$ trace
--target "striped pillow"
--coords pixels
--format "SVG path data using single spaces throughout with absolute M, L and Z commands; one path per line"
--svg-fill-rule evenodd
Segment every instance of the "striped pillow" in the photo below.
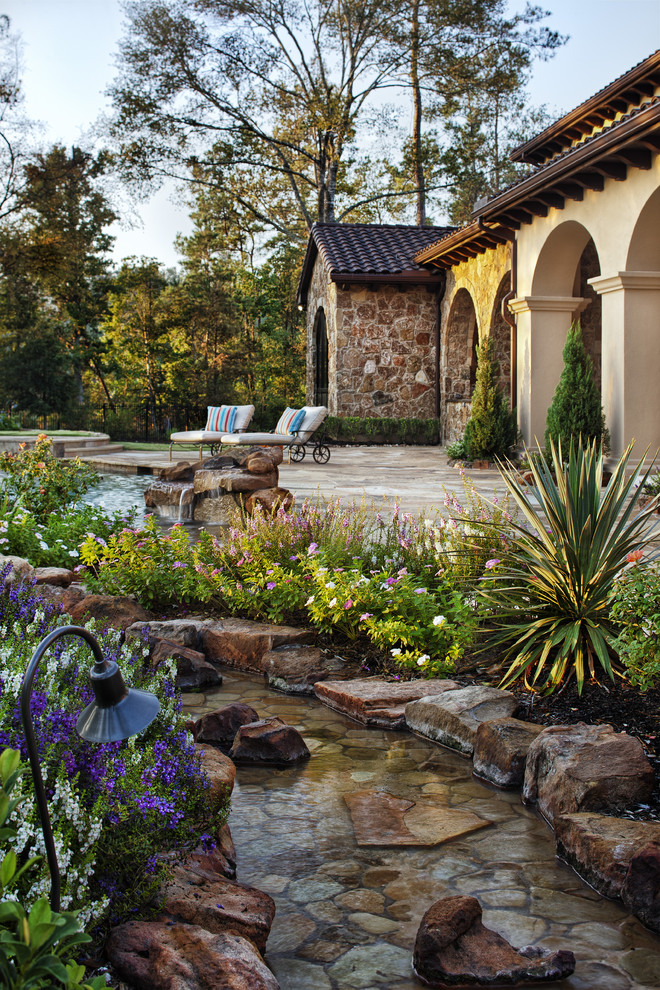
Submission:
M 298 410 L 288 407 L 281 416 L 275 428 L 275 433 L 280 435 L 293 434 L 299 429 L 304 419 L 305 413 L 304 409 Z
M 233 429 L 237 407 L 232 406 L 223 405 L 219 407 L 207 406 L 208 411 L 207 422 L 205 429 L 208 432 L 231 433 Z

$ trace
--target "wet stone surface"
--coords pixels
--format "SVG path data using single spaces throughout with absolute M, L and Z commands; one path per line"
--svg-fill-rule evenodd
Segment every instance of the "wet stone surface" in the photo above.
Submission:
M 638 990 L 660 986 L 660 940 L 641 925 L 619 902 L 603 899 L 581 881 L 571 869 L 555 859 L 553 835 L 545 823 L 521 804 L 519 793 L 497 791 L 473 779 L 469 760 L 410 734 L 363 727 L 309 697 L 292 697 L 272 692 L 258 677 L 252 679 L 225 668 L 223 686 L 201 694 L 184 694 L 184 709 L 192 718 L 237 700 L 249 703 L 263 717 L 279 716 L 301 732 L 313 756 L 306 763 L 285 769 L 239 766 L 229 822 L 236 848 L 238 880 L 268 892 L 278 907 L 264 957 L 284 990 L 422 990 L 410 967 L 415 936 L 425 910 L 440 897 L 459 894 L 477 896 L 483 908 L 483 922 L 516 946 L 534 943 L 554 949 L 567 948 L 576 954 L 576 971 L 569 979 L 542 985 L 553 990 Z M 491 826 L 435 847 L 358 847 L 345 797 L 364 788 L 386 791 L 403 799 L 474 814 L 494 822 Z

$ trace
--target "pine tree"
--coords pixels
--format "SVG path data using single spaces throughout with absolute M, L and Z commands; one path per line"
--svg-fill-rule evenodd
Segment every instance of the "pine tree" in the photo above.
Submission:
M 478 361 L 475 386 L 472 398 L 471 416 L 466 426 L 463 440 L 467 458 L 472 459 L 490 459 L 507 456 L 517 439 L 517 423 L 515 413 L 509 410 L 507 402 L 498 381 L 499 367 L 493 356 L 493 341 L 488 336 L 477 349 Z
M 580 322 L 574 322 L 570 327 L 563 353 L 564 367 L 547 414 L 545 437 L 545 448 L 549 452 L 551 439 L 556 444 L 560 440 L 563 453 L 568 456 L 572 437 L 576 441 L 581 436 L 584 443 L 593 440 L 603 443 L 604 451 L 609 451 L 609 433 L 606 427 L 599 390 L 594 380 L 593 363 L 584 346 Z

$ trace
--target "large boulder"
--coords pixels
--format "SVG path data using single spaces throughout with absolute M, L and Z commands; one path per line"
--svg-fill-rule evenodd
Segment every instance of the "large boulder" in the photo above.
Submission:
M 38 567 L 34 569 L 34 576 L 37 586 L 45 584 L 66 588 L 71 584 L 75 576 L 72 570 L 66 568 L 52 567 Z
M 105 947 L 108 958 L 121 977 L 137 990 L 244 990 L 279 990 L 279 984 L 252 943 L 244 937 L 225 933 L 211 933 L 199 926 L 158 922 L 128 922 L 112 929 Z
M 74 624 L 83 624 L 91 618 L 98 620 L 103 626 L 118 629 L 125 630 L 135 623 L 148 623 L 153 616 L 134 600 L 128 597 L 105 595 L 88 595 L 72 607 L 70 614 Z
M 159 640 L 154 647 L 151 654 L 151 663 L 155 666 L 171 658 L 175 660 L 177 668 L 176 684 L 183 691 L 195 691 L 204 688 L 222 684 L 222 676 L 214 666 L 207 662 L 203 653 L 167 640 Z
M 171 511 L 162 513 L 171 517 L 189 517 L 191 507 L 193 503 L 193 485 L 190 480 L 183 481 L 179 480 L 166 480 L 157 479 L 144 491 L 144 501 L 147 508 L 169 507 Z
M 623 902 L 649 929 L 660 934 L 660 840 L 656 839 L 636 851 L 631 859 L 621 892 Z
M 255 455 L 266 458 L 270 461 L 273 467 L 277 467 L 283 461 L 283 447 L 280 445 L 269 445 L 265 446 L 251 446 L 248 450 L 238 457 L 237 462 L 240 466 L 246 465 L 251 459 Z
M 154 646 L 162 640 L 193 649 L 198 649 L 201 642 L 201 632 L 206 620 L 194 618 L 192 619 L 176 619 L 160 621 L 137 622 L 126 629 L 125 634 L 126 641 L 136 639 L 147 642 L 150 646 Z
M 430 986 L 445 987 L 514 986 L 520 984 L 555 981 L 570 976 L 576 967 L 573 952 L 529 946 L 517 950 L 501 936 L 483 925 L 481 906 L 475 897 L 456 896 L 440 899 L 427 910 L 418 929 L 413 958 L 415 973 Z
M 346 668 L 345 661 L 316 647 L 303 644 L 287 644 L 265 652 L 260 659 L 257 665 L 267 678 L 270 686 L 285 693 L 314 695 L 314 685 L 330 677 L 340 675 Z
M 611 812 L 641 803 L 649 803 L 654 785 L 654 773 L 639 740 L 624 733 L 615 733 L 610 724 L 590 725 L 579 723 L 574 725 L 549 727 L 543 730 L 531 744 L 528 752 L 523 790 L 523 801 L 535 804 L 543 816 L 551 823 L 559 815 L 591 811 Z
M 14 555 L 0 555 L 0 572 L 7 570 L 4 580 L 4 587 L 7 588 L 14 584 L 23 584 L 30 583 L 34 576 L 34 569 L 28 560 Z
M 389 681 L 379 677 L 371 677 L 361 679 L 324 681 L 315 685 L 314 692 L 318 698 L 330 707 L 350 716 L 366 725 L 390 729 L 405 729 L 405 708 L 408 703 L 425 696 L 438 695 L 453 691 L 460 686 L 456 681 L 439 679 L 404 681 Z
M 59 585 L 45 584 L 36 585 L 34 590 L 37 595 L 46 602 L 56 605 L 64 613 L 70 613 L 73 607 L 86 597 L 86 593 L 82 587 L 78 584 L 72 584 L 67 587 L 63 587 Z
M 467 756 L 472 756 L 477 730 L 481 723 L 510 716 L 517 707 L 517 702 L 512 693 L 491 687 L 475 685 L 432 697 L 423 697 L 406 705 L 405 718 L 408 727 L 419 734 L 436 741 Z
M 231 752 L 232 760 L 237 763 L 259 763 L 285 765 L 299 762 L 310 758 L 310 752 L 298 730 L 284 723 L 281 719 L 274 717 L 243 725 L 238 731 Z
M 206 497 L 226 493 L 249 492 L 265 488 L 278 487 L 278 471 L 273 465 L 269 471 L 258 473 L 253 473 L 246 467 L 231 466 L 217 470 L 210 470 L 203 468 L 196 472 L 193 483 L 195 496 L 205 495 Z
M 235 766 L 230 758 L 211 746 L 195 743 L 195 749 L 200 755 L 202 768 L 209 779 L 211 786 L 211 797 L 218 802 L 223 802 L 231 793 L 235 784 L 236 770 Z
M 194 731 L 196 740 L 201 743 L 211 743 L 227 753 L 230 751 L 237 733 L 241 726 L 260 721 L 260 715 L 249 705 L 242 702 L 234 702 L 220 709 L 202 715 L 195 723 Z
M 192 864 L 176 865 L 159 890 L 158 899 L 162 914 L 176 921 L 199 926 L 212 933 L 226 933 L 248 938 L 263 954 L 275 913 L 275 904 L 269 895 L 253 887 L 216 875 L 212 878 L 204 869 Z
M 641 822 L 589 812 L 556 816 L 553 823 L 557 855 L 575 869 L 578 874 L 598 892 L 610 898 L 620 896 L 632 858 L 642 849 L 650 843 L 660 844 L 660 823 Z
M 264 515 L 273 516 L 282 508 L 286 513 L 291 509 L 294 503 L 295 499 L 292 493 L 287 489 L 278 486 L 273 488 L 266 488 L 255 491 L 245 500 L 245 510 L 249 515 L 253 516 L 258 507 Z
M 314 642 L 316 634 L 313 630 L 289 626 L 282 626 L 266 622 L 258 622 L 236 618 L 226 618 L 221 620 L 204 622 L 201 629 L 200 646 L 208 660 L 224 663 L 242 670 L 259 671 L 259 664 L 264 653 L 280 645 L 297 643 L 308 644 Z
M 476 775 L 501 788 L 520 788 L 523 783 L 527 753 L 532 742 L 543 729 L 542 726 L 512 718 L 503 718 L 479 723 L 474 739 L 473 770 Z
M 179 462 L 170 464 L 160 470 L 158 477 L 163 481 L 172 481 L 191 482 L 194 477 L 195 469 L 191 463 L 187 461 L 181 461 Z

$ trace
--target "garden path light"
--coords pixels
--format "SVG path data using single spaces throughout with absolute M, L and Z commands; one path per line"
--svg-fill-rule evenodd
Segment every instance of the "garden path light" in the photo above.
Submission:
M 95 663 L 90 673 L 95 698 L 80 715 L 76 724 L 76 730 L 81 737 L 89 741 L 100 743 L 118 741 L 136 734 L 146 728 L 156 716 L 160 708 L 159 700 L 151 692 L 127 687 L 117 664 L 104 658 L 96 638 L 86 628 L 69 625 L 57 629 L 44 638 L 35 651 L 26 670 L 22 683 L 20 703 L 22 720 L 34 783 L 36 801 L 44 838 L 51 881 L 51 909 L 57 913 L 60 908 L 60 874 L 33 725 L 30 704 L 33 681 L 42 656 L 55 640 L 68 636 L 78 636 L 86 641 L 94 654 Z

